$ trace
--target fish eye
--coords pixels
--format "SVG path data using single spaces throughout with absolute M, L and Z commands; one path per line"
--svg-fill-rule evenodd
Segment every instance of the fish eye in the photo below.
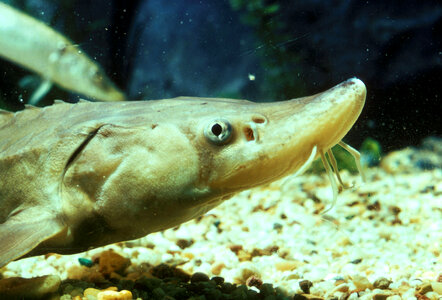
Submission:
M 204 134 L 207 139 L 214 144 L 218 145 L 222 145 L 228 142 L 230 139 L 232 135 L 232 128 L 231 124 L 227 121 L 223 119 L 217 119 L 212 121 L 205 127 Z

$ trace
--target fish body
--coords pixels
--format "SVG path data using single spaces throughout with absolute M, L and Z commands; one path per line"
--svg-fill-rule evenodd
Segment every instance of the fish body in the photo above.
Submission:
M 138 101 L 103 103 L 81 102 L 73 105 L 61 102 L 42 108 L 29 107 L 16 113 L 0 112 L 0 266 L 25 255 L 34 255 L 51 252 L 73 253 L 116 242 L 134 239 L 175 226 L 203 214 L 223 201 L 240 191 L 271 182 L 305 167 L 305 162 L 325 152 L 342 140 L 359 116 L 365 101 L 366 89 L 360 80 L 353 78 L 325 92 L 312 96 L 280 102 L 256 103 L 244 100 L 184 97 L 154 101 Z
M 15 9 L 4 3 L 0 2 L 0 56 L 39 74 L 43 78 L 55 83 L 64 88 L 97 100 L 108 101 L 121 101 L 125 99 L 124 94 L 117 89 L 101 68 L 68 39 L 42 22 Z

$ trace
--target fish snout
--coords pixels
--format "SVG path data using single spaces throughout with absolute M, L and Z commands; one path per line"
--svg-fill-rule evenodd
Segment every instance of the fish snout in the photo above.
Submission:
M 287 175 L 303 169 L 307 161 L 311 161 L 340 142 L 356 121 L 364 105 L 366 94 L 365 84 L 357 78 L 352 78 L 324 92 L 311 96 L 279 102 L 247 104 L 248 111 L 238 115 L 236 122 L 232 126 L 236 131 L 237 138 L 227 141 L 227 148 L 214 156 L 215 161 L 214 165 L 220 166 L 209 180 L 209 186 L 214 189 L 219 189 L 225 191 L 237 191 L 271 182 Z M 252 123 L 243 115 L 250 115 L 251 110 L 257 116 L 263 116 Z M 222 120 L 218 120 L 219 132 L 222 132 Z
M 366 88 L 364 83 L 360 80 L 356 78 L 351 78 L 344 82 L 319 95 L 315 104 L 322 108 L 317 117 L 317 145 L 319 150 L 326 151 L 341 141 L 355 123 L 359 116 L 365 103 L 366 95 Z

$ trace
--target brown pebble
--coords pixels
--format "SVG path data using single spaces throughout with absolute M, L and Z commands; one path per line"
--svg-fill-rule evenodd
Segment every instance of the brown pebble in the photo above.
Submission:
M 381 207 L 379 201 L 375 201 L 373 204 L 367 205 L 367 209 L 369 210 L 380 211 Z
M 101 253 L 99 257 L 99 272 L 106 276 L 110 276 L 113 272 L 117 273 L 122 274 L 126 268 L 130 265 L 130 260 L 118 254 L 112 250 L 108 250 Z
M 347 293 L 349 290 L 349 286 L 347 285 L 349 284 L 343 283 L 339 285 L 333 290 L 336 291 L 344 293 Z
M 310 289 L 313 285 L 313 283 L 311 281 L 307 280 L 303 280 L 299 282 L 299 286 L 304 293 L 306 294 L 310 294 Z
M 243 249 L 242 245 L 232 245 L 228 248 L 237 255 L 239 254 L 237 253 L 241 250 L 243 250 Z
M 232 245 L 228 248 L 233 252 L 234 252 L 236 256 L 237 256 L 239 261 L 243 262 L 244 261 L 250 261 L 252 258 L 251 253 L 250 253 L 243 249 L 244 248 L 240 245 Z
M 54 253 L 48 253 L 44 255 L 45 259 L 47 259 L 52 256 L 57 257 L 55 258 L 60 258 L 61 256 L 60 254 Z
M 398 215 L 401 211 L 401 209 L 399 207 L 395 206 L 390 206 L 389 208 L 391 212 L 395 215 Z
M 223 263 L 219 263 L 214 266 L 213 266 L 211 270 L 212 274 L 216 275 L 220 275 L 221 271 L 225 268 L 225 264 Z
M 373 295 L 373 300 L 385 300 L 390 296 L 392 295 L 388 294 L 379 294 L 381 293 Z
M 90 268 L 83 266 L 74 265 L 67 270 L 68 276 L 69 279 L 73 279 L 87 281 L 95 283 L 104 282 L 106 281 L 102 273 L 100 273 L 98 269 L 98 265 L 94 265 L 94 266 Z
M 256 273 L 256 271 L 248 268 L 243 268 L 239 274 L 238 275 L 240 276 L 235 277 L 234 281 L 237 283 L 244 285 L 249 277 L 254 276 L 259 277 L 259 274 Z
M 422 295 L 424 295 L 428 292 L 434 291 L 433 290 L 431 283 L 428 282 L 420 285 L 416 288 L 416 292 Z
M 401 225 L 402 223 L 402 221 L 397 217 L 390 223 L 393 225 Z
M 190 260 L 194 259 L 195 255 L 193 253 L 189 252 L 186 252 L 182 253 L 182 257 L 183 256 L 186 258 Z
M 344 283 L 345 283 L 347 282 L 343 279 L 339 279 L 335 281 L 334 284 L 336 286 L 338 286 Z
M 135 281 L 140 278 L 144 276 L 148 277 L 146 278 L 150 278 L 153 276 L 149 273 L 153 267 L 153 266 L 147 263 L 141 263 L 137 265 L 133 264 L 127 268 L 126 268 L 125 272 L 126 274 L 125 279 Z
M 193 240 L 179 239 L 176 243 L 178 247 L 181 247 L 179 248 L 184 249 L 190 247 L 194 242 Z
M 283 272 L 284 271 L 291 271 L 303 265 L 304 263 L 297 261 L 295 261 L 285 260 L 281 262 L 277 262 L 275 265 L 275 268 L 279 271 Z
M 262 286 L 263 282 L 260 278 L 259 278 L 253 275 L 246 279 L 246 285 L 250 287 L 254 286 L 258 288 L 258 289 Z
M 249 253 L 243 250 L 240 250 L 237 254 L 236 252 L 239 261 L 242 262 L 247 261 L 251 261 L 252 257 L 253 256 Z
M 374 287 L 380 289 L 388 289 L 390 284 L 392 283 L 392 281 L 384 277 L 379 277 L 381 278 L 376 279 L 373 284 Z
M 278 251 L 279 249 L 279 247 L 277 246 L 269 246 L 264 249 L 254 248 L 251 253 L 252 258 L 253 257 L 260 256 L 269 256 Z
M 204 273 L 200 272 L 197 272 L 193 274 L 190 279 L 191 283 L 202 282 L 208 281 L 210 280 L 208 276 Z

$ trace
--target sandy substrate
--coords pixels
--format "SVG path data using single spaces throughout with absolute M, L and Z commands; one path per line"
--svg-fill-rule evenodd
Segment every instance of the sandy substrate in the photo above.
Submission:
M 442 171 L 437 160 L 440 153 L 436 153 L 432 167 L 420 167 L 416 162 L 416 150 L 406 150 L 388 155 L 382 166 L 366 170 L 367 182 L 362 184 L 360 177 L 351 175 L 347 171 L 341 174 L 345 182 L 354 183 L 354 187 L 341 192 L 335 207 L 324 216 L 320 212 L 330 204 L 332 194 L 326 175 L 306 174 L 297 178 L 289 177 L 268 186 L 242 192 L 204 216 L 173 229 L 150 235 L 140 240 L 108 246 L 131 260 L 132 264 L 148 263 L 152 265 L 163 263 L 174 265 L 189 273 L 203 272 L 210 276 L 220 276 L 231 283 L 246 284 L 253 278 L 281 287 L 290 295 L 301 293 L 300 282 L 307 280 L 313 284 L 309 293 L 325 298 L 354 299 L 359 297 L 365 299 L 413 299 L 423 294 L 430 299 L 440 299 L 442 294 Z M 35 257 L 12 262 L 0 271 L 4 277 L 18 276 L 31 277 L 47 274 L 60 275 L 62 279 L 68 277 L 68 268 L 78 264 L 78 257 L 91 258 L 93 254 L 103 252 L 101 248 L 78 255 Z M 426 291 L 419 290 L 426 286 Z

